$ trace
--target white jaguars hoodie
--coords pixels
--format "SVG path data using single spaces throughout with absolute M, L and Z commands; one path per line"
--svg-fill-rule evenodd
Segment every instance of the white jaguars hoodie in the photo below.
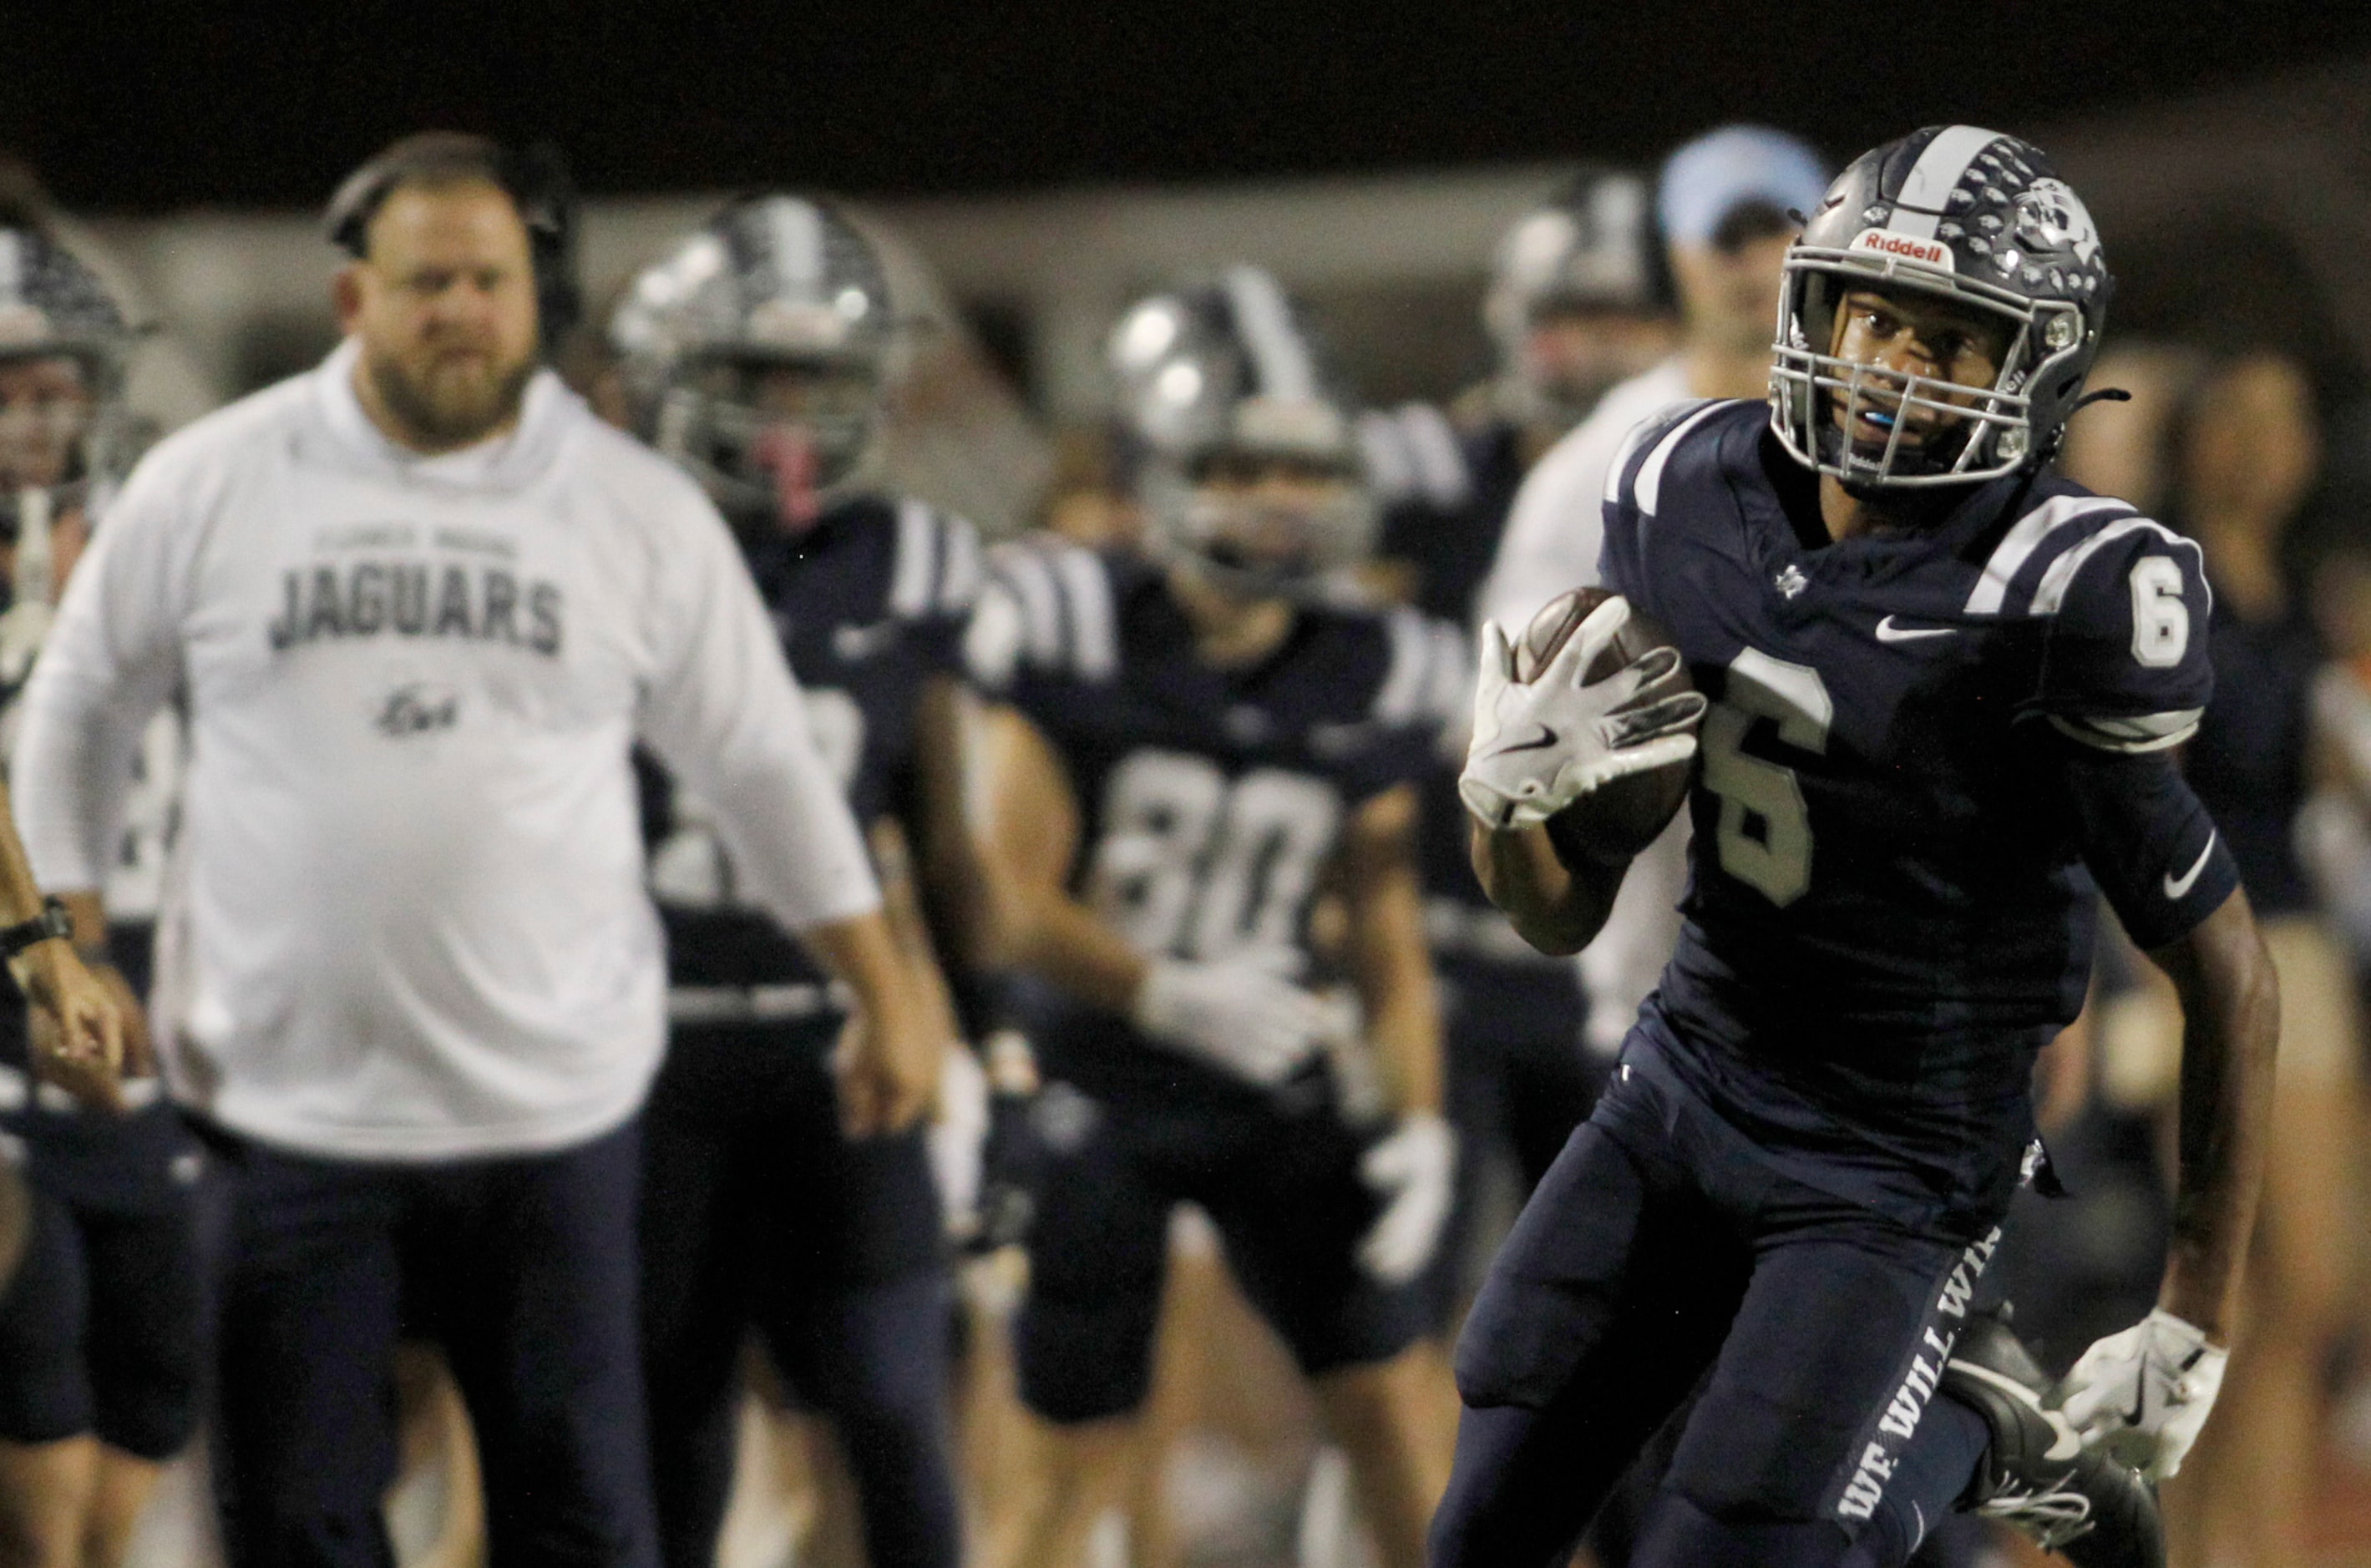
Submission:
M 810 741 L 802 698 L 728 529 L 691 480 L 599 421 L 549 372 L 535 376 L 515 432 L 458 453 L 422 458 L 386 441 L 355 399 L 352 341 L 318 367 L 179 432 L 140 463 L 74 577 L 32 680 L 14 775 L 21 828 L 38 877 L 50 891 L 89 890 L 105 879 L 130 755 L 151 711 L 178 687 L 191 704 L 183 874 L 168 928 L 156 1010 L 174 1092 L 237 1132 L 303 1153 L 412 1161 L 551 1149 L 599 1136 L 637 1109 L 663 1047 L 664 952 L 644 882 L 630 744 L 642 739 L 713 809 L 748 896 L 792 929 L 863 914 L 879 903 L 859 831 Z

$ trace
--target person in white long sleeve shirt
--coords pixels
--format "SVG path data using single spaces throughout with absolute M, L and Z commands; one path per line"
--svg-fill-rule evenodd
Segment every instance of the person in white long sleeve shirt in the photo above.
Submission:
M 1574 586 L 1597 583 L 1606 488 L 1629 433 L 1657 411 L 1685 399 L 1764 396 L 1783 256 L 1798 225 L 1789 212 L 1810 212 L 1823 193 L 1827 177 L 1818 155 L 1790 135 L 1754 127 L 1730 125 L 1694 139 L 1667 158 L 1659 181 L 1657 212 L 1682 309 L 1682 344 L 1671 357 L 1609 390 L 1589 417 L 1540 458 L 1516 496 L 1499 552 L 1477 598 L 1476 621 L 1495 621 L 1515 638 L 1550 599 Z M 1678 938 L 1677 906 L 1685 886 L 1685 813 L 1636 860 L 1603 929 L 1579 960 L 1590 1003 L 1588 1034 L 1591 1048 L 1608 1056 L 1617 1051 Z
M 432 134 L 398 143 L 350 180 L 331 207 L 331 234 L 354 255 L 335 285 L 346 340 L 321 367 L 200 421 L 162 444 L 137 468 L 71 586 L 31 687 L 17 767 L 34 867 L 93 918 L 124 756 L 150 709 L 178 687 L 191 715 L 183 877 L 165 938 L 157 1019 L 173 1092 L 230 1150 L 237 1173 L 221 1371 L 227 1540 L 238 1564 L 385 1562 L 378 1494 L 392 1472 L 384 1379 L 399 1317 L 442 1338 L 469 1403 L 485 1464 L 491 1549 L 501 1562 L 654 1562 L 635 1328 L 635 1116 L 661 1052 L 665 986 L 658 924 L 645 894 L 630 744 L 642 739 L 711 802 L 751 896 L 805 940 L 858 999 L 842 1055 L 842 1114 L 856 1133 L 909 1123 L 929 1097 L 939 1037 L 908 999 L 861 836 L 808 735 L 800 696 L 725 525 L 692 482 L 596 419 L 537 363 L 535 235 L 550 215 L 503 153 L 476 138 Z

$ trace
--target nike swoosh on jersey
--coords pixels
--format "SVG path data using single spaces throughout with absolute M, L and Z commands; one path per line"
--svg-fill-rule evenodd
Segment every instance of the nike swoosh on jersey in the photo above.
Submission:
M 1893 617 L 1890 615 L 1881 619 L 1874 630 L 1879 642 L 1897 643 L 1926 639 L 1958 635 L 1958 628 L 1903 628 L 1895 625 Z
M 2215 833 L 2210 830 L 2210 836 L 2206 845 L 2192 866 L 2178 879 L 2169 872 L 2163 877 L 2163 892 L 2169 901 L 2179 901 L 2188 894 L 2203 873 L 2215 841 Z
M 1559 739 L 1557 732 L 1551 728 L 1542 724 L 1536 738 L 1511 744 L 1496 748 L 1486 756 L 1492 757 L 1527 750 L 1541 749 L 1554 745 Z

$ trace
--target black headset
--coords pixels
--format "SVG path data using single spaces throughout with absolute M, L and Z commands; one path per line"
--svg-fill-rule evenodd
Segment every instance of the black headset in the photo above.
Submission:
M 578 199 L 566 160 L 556 145 L 542 140 L 515 150 L 485 137 L 462 133 L 428 132 L 400 139 L 364 163 L 340 184 L 324 212 L 323 231 L 328 240 L 358 260 L 367 259 L 369 225 L 390 194 L 407 180 L 431 174 L 480 176 L 502 189 L 515 202 L 527 233 L 538 302 L 540 345 L 546 358 L 554 354 L 582 315 L 583 294 L 577 269 Z

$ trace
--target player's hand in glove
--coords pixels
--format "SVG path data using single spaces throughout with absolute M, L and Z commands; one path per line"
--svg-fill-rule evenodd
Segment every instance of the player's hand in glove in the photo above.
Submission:
M 1364 1151 L 1359 1165 L 1361 1179 L 1384 1200 L 1382 1211 L 1358 1245 L 1358 1262 L 1372 1278 L 1390 1286 L 1406 1285 L 1432 1261 L 1452 1203 L 1456 1153 L 1454 1134 L 1439 1113 L 1414 1112 L 1401 1118 L 1394 1131 Z
M 1684 761 L 1695 754 L 1695 729 L 1707 706 L 1703 695 L 1682 689 L 1681 661 L 1675 649 L 1655 648 L 1605 679 L 1584 684 L 1583 675 L 1627 624 L 1631 612 L 1626 600 L 1615 595 L 1590 614 L 1534 681 L 1516 682 L 1513 648 L 1495 621 L 1483 626 L 1472 739 L 1458 790 L 1469 811 L 1490 829 L 1543 822 L 1583 795 L 1616 778 Z
M 2154 1482 L 2174 1475 L 2206 1420 L 2217 1395 L 2228 1353 L 2209 1343 L 2201 1329 L 2159 1308 L 2134 1327 L 2099 1340 L 2079 1359 L 2061 1387 L 2061 1412 L 2086 1438 Z
M 1243 1080 L 1264 1088 L 1281 1084 L 1314 1055 L 1342 1025 L 1338 1011 L 1310 992 L 1257 963 L 1243 960 L 1196 961 L 1153 960 L 1137 994 L 1132 1020 L 1139 1029 Z

